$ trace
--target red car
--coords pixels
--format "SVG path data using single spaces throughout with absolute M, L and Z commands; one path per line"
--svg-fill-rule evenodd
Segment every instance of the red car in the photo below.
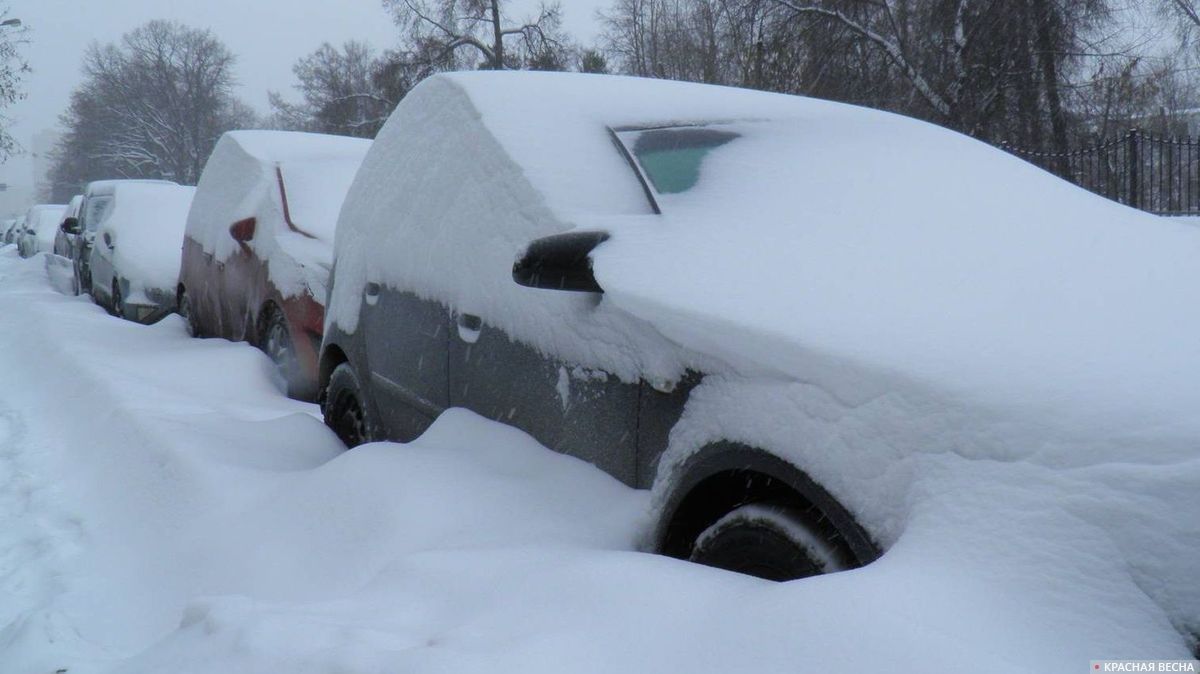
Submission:
M 194 336 L 213 336 L 255 344 L 264 350 L 277 366 L 281 383 L 293 398 L 314 400 L 317 387 L 317 358 L 322 337 L 325 304 L 335 228 L 342 201 L 371 141 L 307 133 L 267 131 L 234 131 L 221 137 L 201 176 L 187 222 L 177 294 L 178 310 Z

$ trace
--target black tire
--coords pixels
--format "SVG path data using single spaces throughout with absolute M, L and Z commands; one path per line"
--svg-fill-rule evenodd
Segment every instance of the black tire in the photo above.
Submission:
M 191 337 L 201 337 L 203 336 L 199 327 L 190 298 L 186 290 L 180 290 L 177 302 L 177 312 L 184 321 L 187 334 Z
M 339 364 L 331 374 L 322 406 L 325 423 L 339 437 L 348 449 L 372 441 L 372 425 L 367 413 L 360 382 L 352 366 L 348 362 Z
M 112 284 L 110 299 L 112 315 L 123 318 L 125 317 L 124 311 L 123 300 L 121 293 L 119 282 L 115 277 Z
M 846 556 L 845 547 L 826 539 L 827 531 L 795 508 L 773 503 L 751 503 L 739 506 L 713 523 L 696 538 L 690 559 L 694 562 L 775 581 L 785 581 L 854 568 L 859 564 Z
M 306 388 L 301 380 L 300 366 L 294 347 L 289 326 L 282 311 L 272 306 L 267 309 L 260 321 L 259 346 L 265 352 L 275 365 L 277 374 L 283 384 L 286 394 L 294 398 L 309 399 L 313 396 Z

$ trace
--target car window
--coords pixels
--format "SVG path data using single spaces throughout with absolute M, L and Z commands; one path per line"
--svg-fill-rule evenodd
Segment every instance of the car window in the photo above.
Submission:
M 679 194 L 692 189 L 699 181 L 705 157 L 713 150 L 739 137 L 737 132 L 711 126 L 683 126 L 619 131 L 617 136 L 639 168 L 652 189 L 659 195 Z
M 95 231 L 112 210 L 113 196 L 96 196 L 87 200 L 82 225 L 89 231 Z

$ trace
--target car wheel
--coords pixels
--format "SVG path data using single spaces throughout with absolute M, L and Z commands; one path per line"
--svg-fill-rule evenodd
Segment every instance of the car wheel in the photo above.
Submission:
M 187 334 L 191 337 L 201 337 L 202 335 L 195 317 L 190 297 L 185 290 L 180 292 L 177 304 L 177 312 L 184 321 Z
M 277 374 L 282 381 L 285 392 L 289 395 L 296 395 L 299 366 L 288 325 L 282 312 L 276 309 L 269 309 L 263 322 L 260 340 L 261 347 L 275 365 Z
M 325 422 L 349 449 L 371 441 L 371 426 L 364 404 L 361 385 L 353 368 L 349 363 L 342 363 L 335 368 L 331 375 L 326 391 L 323 407 L 323 414 Z
M 118 280 L 114 278 L 112 285 L 110 298 L 111 304 L 111 311 L 112 315 L 124 318 L 124 313 L 123 298 L 121 294 L 120 286 Z
M 846 558 L 844 548 L 826 539 L 820 528 L 800 511 L 786 505 L 767 502 L 743 504 L 717 520 L 697 537 L 690 558 L 694 562 L 775 581 L 790 580 L 855 568 L 858 564 Z

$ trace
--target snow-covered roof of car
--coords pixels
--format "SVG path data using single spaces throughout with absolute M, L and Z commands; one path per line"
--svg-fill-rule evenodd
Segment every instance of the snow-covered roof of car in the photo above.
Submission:
M 103 179 L 89 182 L 85 188 L 85 195 L 90 196 L 113 193 L 117 185 L 124 184 L 144 184 L 177 185 L 174 181 L 151 179 Z

